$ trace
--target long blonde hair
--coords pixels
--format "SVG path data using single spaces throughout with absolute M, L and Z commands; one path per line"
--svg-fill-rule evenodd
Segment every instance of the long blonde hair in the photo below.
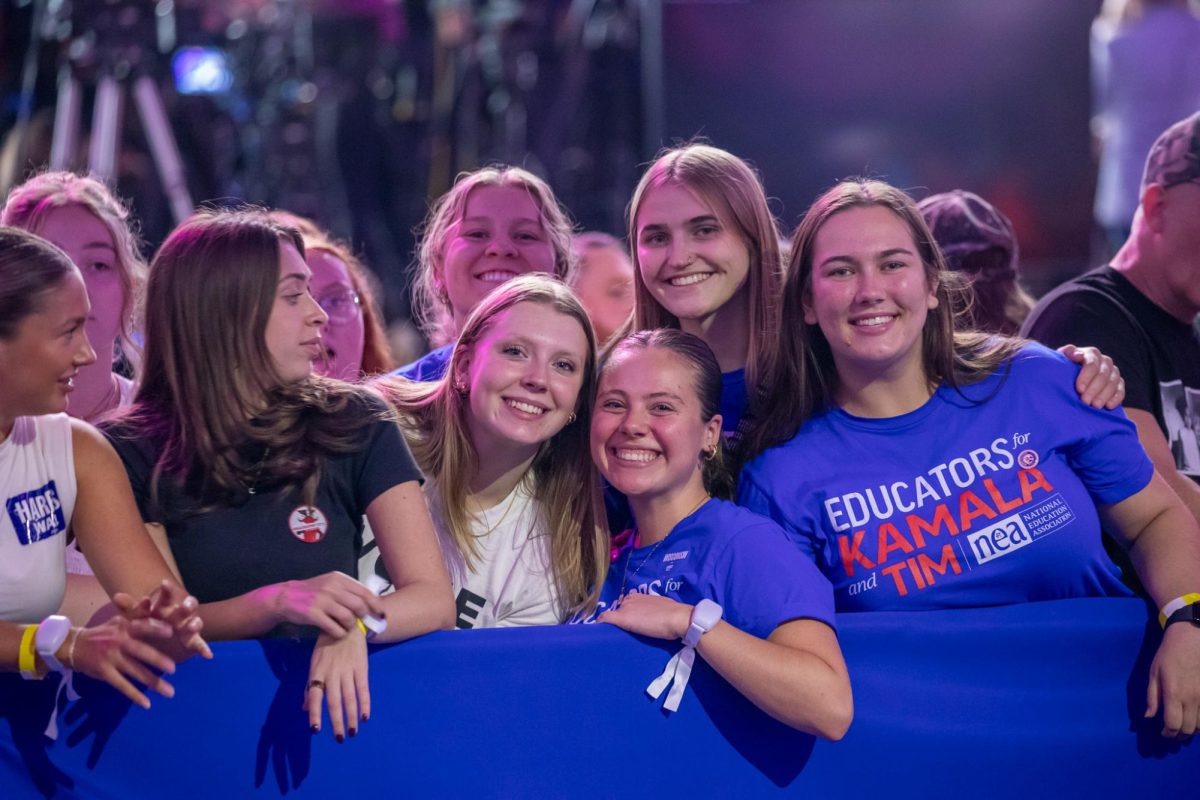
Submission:
M 117 344 L 136 377 L 140 372 L 142 350 L 134 335 L 136 323 L 141 311 L 148 267 L 141 254 L 139 238 L 130 211 L 104 183 L 95 178 L 64 171 L 53 171 L 36 174 L 11 190 L 0 215 L 0 224 L 24 229 L 36 234 L 51 211 L 75 204 L 91 213 L 107 230 L 114 244 L 116 272 L 122 287 L 122 302 Z
M 554 274 L 564 280 L 570 274 L 574 257 L 571 245 L 572 223 L 548 184 L 532 173 L 518 167 L 495 165 L 460 174 L 452 188 L 435 202 L 422 226 L 417 251 L 416 275 L 413 286 L 412 308 L 414 317 L 433 345 L 447 344 L 457 338 L 452 309 L 444 285 L 444 256 L 451 227 L 463 218 L 470 193 L 478 187 L 488 186 L 521 188 L 528 192 L 540 211 L 542 227 L 554 252 Z
M 589 426 L 595 399 L 597 374 L 594 333 L 584 309 L 572 292 L 556 278 L 541 273 L 516 277 L 488 295 L 470 315 L 453 350 L 444 378 L 434 383 L 419 383 L 398 379 L 382 378 L 374 385 L 397 407 L 413 453 L 425 474 L 436 482 L 437 502 L 443 511 L 445 527 L 470 569 L 480 556 L 465 503 L 470 479 L 477 471 L 480 458 L 471 440 L 468 426 L 469 406 L 465 396 L 454 388 L 456 368 L 471 352 L 499 314 L 525 301 L 542 304 L 577 321 L 587 336 L 588 348 L 574 420 L 541 445 L 532 463 L 533 495 L 550 533 L 550 562 L 564 616 L 593 604 L 609 567 L 609 546 L 597 471 L 589 453 Z
M 749 340 L 745 371 L 747 387 L 752 401 L 762 381 L 772 373 L 770 365 L 764 364 L 764 343 L 775 337 L 779 323 L 779 302 L 783 281 L 778 230 L 770 210 L 762 183 L 755 171 L 743 160 L 724 150 L 704 144 L 689 144 L 663 152 L 644 174 L 635 190 L 629 207 L 628 222 L 631 255 L 636 269 L 634 283 L 635 302 L 632 327 L 614 337 L 614 341 L 635 330 L 680 327 L 679 320 L 654 298 L 642 278 L 637 246 L 637 221 L 641 205 L 649 191 L 665 185 L 681 186 L 695 193 L 712 207 L 720 219 L 738 234 L 749 252 L 748 289 L 749 299 Z

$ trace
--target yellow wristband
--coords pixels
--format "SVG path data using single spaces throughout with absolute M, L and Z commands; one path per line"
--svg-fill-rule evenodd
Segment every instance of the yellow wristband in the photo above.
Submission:
M 356 620 L 358 627 L 362 632 L 365 636 L 369 636 L 368 630 L 365 624 L 361 618 Z
M 1169 602 L 1160 610 L 1159 619 L 1160 626 L 1165 628 L 1168 618 L 1177 611 L 1184 607 L 1200 601 L 1200 593 L 1188 593 Z
M 23 631 L 19 647 L 18 666 L 22 677 L 27 680 L 32 680 L 42 678 L 36 672 L 36 661 L 35 638 L 39 625 L 27 625 Z

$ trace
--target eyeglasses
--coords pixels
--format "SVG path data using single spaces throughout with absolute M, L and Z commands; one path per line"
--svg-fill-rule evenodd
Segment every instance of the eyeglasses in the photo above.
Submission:
M 354 322 L 361 314 L 361 297 L 355 290 L 343 288 L 323 295 L 317 299 L 317 303 L 325 312 L 331 322 L 340 323 Z

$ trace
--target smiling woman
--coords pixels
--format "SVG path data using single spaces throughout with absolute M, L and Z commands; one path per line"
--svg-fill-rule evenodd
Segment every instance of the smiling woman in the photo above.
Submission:
M 414 380 L 435 380 L 443 376 L 452 349 L 451 345 L 474 308 L 494 289 L 518 275 L 540 272 L 566 279 L 574 258 L 571 248 L 571 222 L 547 183 L 533 174 L 517 167 L 495 166 L 461 174 L 452 188 L 435 203 L 424 225 L 418 250 L 417 274 L 413 289 L 413 312 L 432 344 L 442 345 L 422 359 L 396 371 L 394 375 Z
M 694 658 L 691 648 L 761 709 L 793 727 L 828 738 L 840 739 L 851 722 L 852 702 L 848 674 L 835 636 L 832 592 L 828 583 L 773 522 L 727 502 L 729 486 L 721 461 L 720 370 L 712 351 L 697 336 L 670 329 L 637 332 L 615 343 L 602 367 L 591 437 L 592 455 L 605 478 L 628 498 L 635 524 L 633 535 L 617 556 L 599 597 L 596 613 L 576 615 L 574 623 L 605 622 L 645 636 L 684 640 L 686 658 Z
M 0 670 L 20 670 L 26 679 L 42 678 L 50 671 L 78 670 L 108 682 L 144 708 L 150 702 L 131 680 L 171 697 L 172 688 L 150 670 L 173 671 L 174 662 L 209 650 L 198 634 L 202 623 L 195 615 L 196 601 L 167 579 L 170 571 L 139 522 L 128 483 L 112 450 L 91 426 L 63 414 L 77 371 L 96 360 L 84 329 L 90 308 L 82 277 L 65 253 L 47 242 L 22 230 L 0 227 L 0 373 L 6 377 L 0 386 L 0 492 L 7 513 L 0 515 Z M 65 581 L 65 542 L 69 526 L 89 548 L 105 592 L 132 592 L 145 599 L 136 605 L 126 596 L 116 595 L 128 617 L 119 615 L 93 627 L 75 627 L 66 614 L 73 585 Z
M 592 602 L 607 568 L 607 539 L 599 524 L 599 482 L 587 450 L 587 430 L 592 408 L 595 374 L 595 343 L 591 326 L 577 298 L 554 277 L 526 274 L 488 296 L 470 316 L 452 351 L 446 376 L 436 383 L 415 383 L 400 379 L 384 379 L 377 385 L 398 407 L 414 453 L 430 482 L 425 487 L 457 596 L 459 628 L 553 624 Z
M 793 238 L 778 346 L 781 353 L 771 401 L 747 441 L 773 444 L 750 461 L 740 479 L 739 502 L 776 520 L 833 583 L 838 611 L 964 608 L 1064 598 L 1129 595 L 1101 541 L 1101 525 L 1125 547 L 1151 597 L 1171 615 L 1200 584 L 1200 529 L 1172 490 L 1156 475 L 1123 411 L 1089 408 L 1076 397 L 1075 370 L 1065 357 L 1028 342 L 955 329 L 956 279 L 911 197 L 877 180 L 840 183 L 813 203 Z M 1200 720 L 1200 627 L 1186 623 L 1168 627 L 1151 668 L 1146 716 L 1163 711 L 1165 735 L 1191 735 Z
M 313 728 L 320 728 L 322 699 L 328 704 L 335 736 L 354 735 L 370 713 L 364 616 L 387 621 L 377 641 L 397 641 L 450 624 L 449 586 L 419 486 L 421 476 L 386 405 L 366 390 L 312 375 L 312 363 L 323 355 L 322 330 L 328 318 L 310 292 L 311 275 L 299 233 L 272 222 L 264 211 L 203 212 L 184 222 L 167 238 L 154 259 L 147 294 L 145 377 L 132 407 L 104 428 L 122 458 L 145 522 L 164 531 L 182 577 L 202 602 L 201 615 L 214 638 L 235 638 L 317 631 L 305 701 Z M 383 600 L 357 581 L 357 548 L 366 515 L 398 591 Z
M 746 162 L 726 151 L 703 144 L 691 144 L 666 151 L 647 169 L 633 195 L 629 210 L 629 228 L 636 271 L 634 316 L 629 331 L 668 327 L 679 328 L 703 339 L 715 353 L 723 375 L 721 411 L 725 432 L 734 433 L 764 377 L 773 373 L 771 365 L 762 363 L 763 345 L 777 325 L 782 271 L 777 231 L 760 178 Z

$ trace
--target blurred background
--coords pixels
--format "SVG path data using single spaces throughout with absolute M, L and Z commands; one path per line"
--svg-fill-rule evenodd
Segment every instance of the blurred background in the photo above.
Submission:
M 310 215 L 350 242 L 382 280 L 386 316 L 401 325 L 408 315 L 407 287 L 416 225 L 458 172 L 496 161 L 519 164 L 547 178 L 582 228 L 625 236 L 624 209 L 642 168 L 662 146 L 701 136 L 758 166 L 786 234 L 818 192 L 845 175 L 871 174 L 924 195 L 962 187 L 985 196 L 1012 218 L 1021 242 L 1024 281 L 1036 294 L 1102 260 L 1091 219 L 1096 167 L 1090 127 L 1089 32 L 1102 0 L 556 0 L 159 0 L 0 0 L 0 190 L 58 158 L 84 169 L 91 148 L 110 148 L 115 184 L 140 217 L 149 249 L 175 224 L 171 201 L 183 196 L 197 204 L 245 200 Z M 178 147 L 181 180 L 163 179 L 172 166 L 154 152 L 167 135 Z M 115 93 L 126 100 L 107 131 L 98 130 Z M 159 131 L 143 108 L 159 101 L 166 114 Z

